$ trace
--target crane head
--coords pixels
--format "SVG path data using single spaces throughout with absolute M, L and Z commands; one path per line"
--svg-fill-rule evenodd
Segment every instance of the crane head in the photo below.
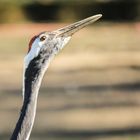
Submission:
M 67 26 L 54 31 L 44 32 L 41 33 L 35 36 L 30 40 L 28 53 L 27 54 L 25 58 L 25 68 L 26 66 L 27 68 L 31 61 L 36 60 L 38 64 L 38 65 L 42 65 L 47 62 L 65 46 L 69 41 L 72 35 L 79 30 L 101 18 L 102 15 L 101 14 L 97 14 L 99 15 L 92 16 Z

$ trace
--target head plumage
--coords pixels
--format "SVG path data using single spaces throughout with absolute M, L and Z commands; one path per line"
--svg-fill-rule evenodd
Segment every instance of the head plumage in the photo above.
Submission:
M 31 50 L 32 45 L 34 41 L 38 36 L 36 35 L 32 37 L 29 43 L 28 52 Z

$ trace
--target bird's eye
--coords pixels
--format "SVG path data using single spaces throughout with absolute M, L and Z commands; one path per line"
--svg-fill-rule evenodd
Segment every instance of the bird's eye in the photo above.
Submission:
M 44 41 L 46 38 L 46 36 L 42 36 L 41 38 L 40 36 L 40 41 Z

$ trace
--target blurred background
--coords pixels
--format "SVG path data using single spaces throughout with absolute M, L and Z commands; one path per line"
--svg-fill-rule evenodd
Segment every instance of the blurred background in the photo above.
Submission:
M 28 48 L 28 43 L 31 37 L 36 34 L 45 30 L 54 30 L 68 24 L 92 15 L 103 13 L 103 18 L 94 24 L 80 31 L 72 37 L 71 42 L 55 58 L 52 62 L 44 78 L 39 95 L 36 119 L 31 136 L 31 140 L 118 140 L 140 140 L 140 46 L 140 0 L 51 0 L 0 0 L 0 139 L 5 140 L 9 139 L 17 121 L 22 103 L 22 85 L 23 59 L 27 52 Z

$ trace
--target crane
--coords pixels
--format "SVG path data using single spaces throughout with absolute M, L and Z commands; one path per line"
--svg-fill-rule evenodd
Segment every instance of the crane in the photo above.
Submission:
M 50 62 L 53 58 L 69 41 L 72 35 L 79 30 L 101 18 L 102 16 L 103 15 L 99 14 L 87 18 L 69 25 L 67 26 L 54 31 L 41 32 L 40 34 L 36 35 L 30 40 L 29 45 L 29 49 L 27 54 L 24 59 L 24 65 L 23 86 L 23 103 L 18 121 L 12 135 L 10 140 L 28 140 L 30 136 L 31 132 L 33 126 L 36 113 L 37 102 L 39 90 L 44 74 L 46 71 L 48 67 Z

